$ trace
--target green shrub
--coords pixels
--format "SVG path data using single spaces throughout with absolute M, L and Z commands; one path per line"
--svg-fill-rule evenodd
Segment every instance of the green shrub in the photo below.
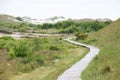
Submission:
M 16 17 L 17 20 L 22 21 L 23 21 L 21 17 Z
M 4 45 L 6 44 L 6 41 L 4 40 L 0 40 L 0 49 L 4 49 Z
M 30 46 L 29 42 L 28 42 L 25 40 L 22 40 L 18 41 L 15 45 L 14 50 L 16 58 L 17 57 L 22 57 L 31 56 L 31 55 L 33 52 L 33 48 L 34 47 Z
M 52 46 L 51 45 L 50 50 L 61 50 L 56 46 Z
M 84 40 L 88 37 L 88 35 L 84 33 L 81 32 L 76 34 L 77 39 Z
M 10 49 L 8 53 L 8 60 L 15 58 L 14 50 L 12 49 Z
M 15 44 L 15 41 L 9 40 L 7 40 L 4 46 L 4 47 L 9 53 L 9 50 L 14 48 Z
M 101 70 L 102 75 L 103 74 L 107 73 L 111 71 L 111 67 L 108 65 L 104 67 L 105 68 Z
M 12 48 L 12 44 L 14 43 L 11 43 L 15 40 L 10 36 L 2 36 L 4 37 L 0 37 L 0 48 L 3 49 L 7 49 L 7 52 L 11 46 Z

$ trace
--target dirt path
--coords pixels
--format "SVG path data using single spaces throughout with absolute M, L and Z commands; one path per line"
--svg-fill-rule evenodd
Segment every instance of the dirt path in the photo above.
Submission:
M 68 39 L 64 39 L 67 41 L 73 44 L 86 47 L 90 49 L 90 50 L 87 55 L 75 64 L 68 69 L 61 75 L 59 76 L 57 80 L 81 80 L 80 77 L 81 77 L 81 73 L 85 70 L 88 65 L 99 52 L 100 50 L 98 48 L 88 45 L 77 42 L 70 40 L 70 38 Z

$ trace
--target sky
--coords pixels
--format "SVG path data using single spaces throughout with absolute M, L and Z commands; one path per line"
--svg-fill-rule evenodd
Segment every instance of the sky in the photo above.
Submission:
M 21 16 L 19 17 L 27 16 L 33 18 L 42 19 L 51 17 L 56 16 L 62 16 L 66 18 L 80 19 L 83 18 L 94 18 L 92 19 L 99 18 L 109 18 L 113 20 L 120 18 L 120 0 L 0 0 L 0 14 L 7 14 L 15 16 Z

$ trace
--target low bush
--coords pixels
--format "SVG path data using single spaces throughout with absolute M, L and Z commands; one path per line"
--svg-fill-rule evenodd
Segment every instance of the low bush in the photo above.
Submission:
M 52 46 L 51 45 L 50 50 L 61 50 L 56 46 Z
M 23 40 L 18 41 L 15 45 L 14 50 L 16 58 L 17 57 L 24 57 L 31 56 L 33 52 L 33 49 L 30 45 L 29 41 Z
M 101 74 L 103 74 L 107 73 L 111 71 L 111 67 L 108 65 L 106 66 L 101 70 Z
M 2 36 L 4 37 L 0 37 L 0 47 L 1 49 L 6 48 L 8 51 L 10 47 L 12 47 L 14 39 L 10 36 Z
M 17 20 L 22 21 L 23 21 L 21 17 L 16 17 Z
M 0 38 L 0 49 L 4 49 L 4 44 L 5 46 L 6 42 L 5 40 L 1 40 Z
M 8 53 L 8 60 L 12 59 L 16 57 L 14 53 L 14 50 L 12 49 L 10 49 Z
M 76 36 L 77 40 L 85 40 L 88 36 L 88 34 L 80 32 L 81 33 L 77 33 Z

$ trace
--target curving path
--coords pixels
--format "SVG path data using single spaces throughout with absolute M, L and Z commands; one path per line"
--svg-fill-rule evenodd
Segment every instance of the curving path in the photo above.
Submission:
M 90 50 L 86 56 L 76 63 L 71 67 L 65 71 L 62 75 L 59 76 L 57 80 L 81 80 L 80 77 L 81 77 L 81 73 L 85 70 L 88 65 L 99 52 L 100 50 L 98 48 L 88 45 L 77 42 L 70 40 L 72 38 L 67 38 L 69 39 L 63 39 L 73 44 L 86 47 L 90 49 Z

